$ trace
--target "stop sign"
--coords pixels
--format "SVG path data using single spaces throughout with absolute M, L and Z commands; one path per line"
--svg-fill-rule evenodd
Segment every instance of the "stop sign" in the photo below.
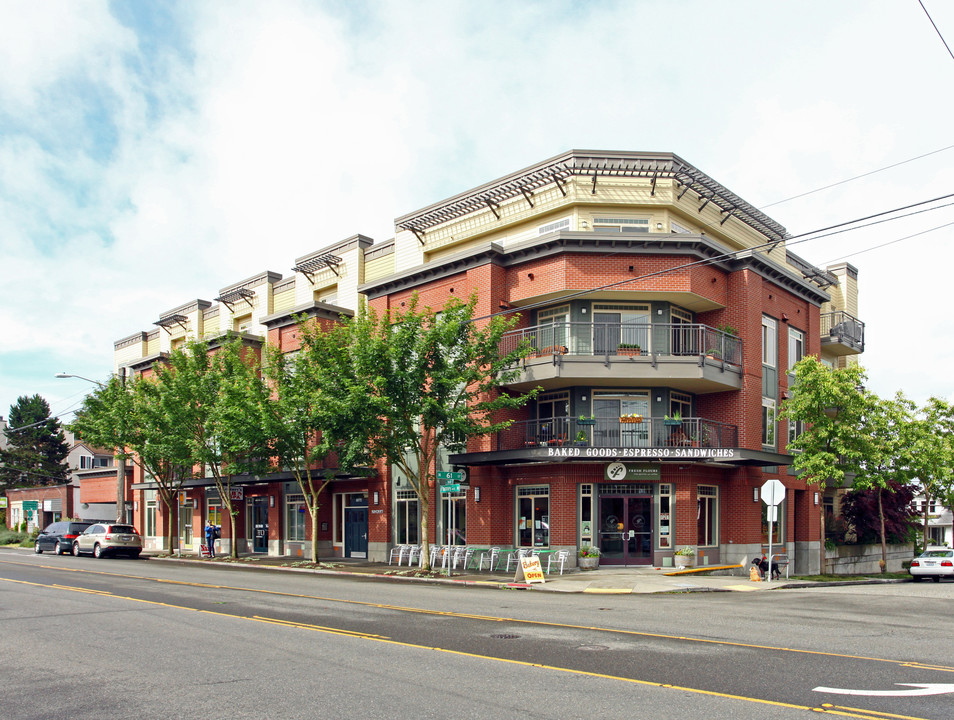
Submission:
M 760 493 L 761 498 L 768 506 L 777 506 L 784 500 L 786 491 L 785 487 L 779 479 L 769 479 L 761 486 Z

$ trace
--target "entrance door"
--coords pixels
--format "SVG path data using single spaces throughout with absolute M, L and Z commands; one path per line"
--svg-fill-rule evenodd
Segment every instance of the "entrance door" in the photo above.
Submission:
M 268 498 L 254 498 L 252 501 L 252 551 L 255 553 L 268 553 L 268 518 L 269 502 Z
M 608 495 L 600 497 L 599 532 L 599 545 L 601 552 L 601 564 L 616 565 L 645 565 L 653 563 L 653 540 L 652 497 L 648 495 Z
M 345 511 L 344 557 L 366 558 L 368 545 L 367 537 L 368 533 L 368 513 L 366 507 L 347 507 Z
M 450 545 L 466 545 L 466 491 L 445 494 L 442 502 L 443 515 L 445 526 L 444 543 Z

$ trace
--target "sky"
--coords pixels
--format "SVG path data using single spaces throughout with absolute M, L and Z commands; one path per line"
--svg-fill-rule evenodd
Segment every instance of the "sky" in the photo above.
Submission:
M 695 0 L 410 2 L 190 0 L 183 2 L 65 0 L 0 0 L 0 346 L 0 415 L 7 417 L 18 396 L 39 393 L 66 422 L 93 385 L 80 379 L 54 379 L 60 371 L 103 382 L 113 369 L 113 342 L 151 327 L 163 312 L 196 298 L 212 299 L 220 288 L 268 269 L 289 276 L 293 259 L 361 232 L 381 242 L 392 237 L 394 218 L 574 148 L 675 153 L 784 225 L 792 236 L 954 193 L 954 59 L 941 37 L 954 46 L 954 3 L 938 0 L 804 0 L 794 3 Z M 846 260 L 859 269 L 860 319 L 866 323 L 865 365 L 871 389 L 885 397 L 900 390 L 919 403 L 933 395 L 954 400 L 952 313 L 945 311 L 954 233 L 954 206 L 952 197 L 901 220 L 790 246 L 816 266 Z

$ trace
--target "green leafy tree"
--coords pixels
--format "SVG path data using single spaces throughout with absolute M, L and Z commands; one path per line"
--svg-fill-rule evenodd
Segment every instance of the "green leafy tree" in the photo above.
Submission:
M 782 403 L 780 418 L 804 424 L 804 430 L 787 448 L 794 453 L 793 468 L 808 485 L 823 488 L 827 485 L 837 486 L 850 485 L 866 451 L 866 440 L 862 428 L 868 403 L 863 392 L 864 371 L 858 366 L 834 369 L 823 366 L 815 356 L 805 356 L 795 366 L 795 383 L 790 389 L 790 397 Z M 824 525 L 824 504 L 819 504 L 821 530 L 819 567 L 822 572 L 825 566 Z
M 51 416 L 50 408 L 46 400 L 37 394 L 32 396 L 20 396 L 15 404 L 10 407 L 8 427 L 4 431 L 9 446 L 0 453 L 0 486 L 8 487 L 62 484 L 68 481 L 68 468 L 64 463 L 69 451 L 61 426 L 57 418 Z
M 87 397 L 70 428 L 76 434 L 94 445 L 114 449 L 117 455 L 138 464 L 146 477 L 156 482 L 159 497 L 166 509 L 166 547 L 172 550 L 177 536 L 177 529 L 174 524 L 177 494 L 186 478 L 191 476 L 189 448 L 168 415 L 162 410 L 161 393 L 165 388 L 153 378 L 139 375 L 126 384 L 119 378 L 114 378 Z
M 954 511 L 954 409 L 950 402 L 932 396 L 925 406 L 920 409 L 913 423 L 913 438 L 912 467 L 921 486 L 924 497 L 922 539 L 927 546 L 929 511 L 932 498 Z
M 348 349 L 352 336 L 347 327 L 339 324 L 317 325 L 308 319 L 299 319 L 302 347 L 298 353 L 284 355 L 276 348 L 270 348 L 264 372 L 272 390 L 265 415 L 276 463 L 293 474 L 302 492 L 310 520 L 312 543 L 312 562 L 318 562 L 318 517 L 323 492 L 335 475 L 335 469 L 327 466 L 330 461 L 337 462 L 337 472 L 348 474 L 361 470 L 368 471 L 372 461 L 369 452 L 370 436 L 378 422 L 379 407 L 370 393 L 367 379 L 355 377 L 354 372 L 359 366 L 352 362 Z
M 166 363 L 156 366 L 156 382 L 159 386 L 158 399 L 170 431 L 179 434 L 178 441 L 188 448 L 190 466 L 204 471 L 212 477 L 230 521 L 230 555 L 237 559 L 236 512 L 232 499 L 233 479 L 235 474 L 266 471 L 269 467 L 269 439 L 262 415 L 269 392 L 254 353 L 237 339 L 226 339 L 218 349 L 201 342 L 191 342 L 171 353 Z
M 421 515 L 422 556 L 425 569 L 429 569 L 430 489 L 434 487 L 436 458 L 441 447 L 452 453 L 464 450 L 470 438 L 490 434 L 509 427 L 513 422 L 505 417 L 506 412 L 523 406 L 537 391 L 511 396 L 498 390 L 516 375 L 516 362 L 530 351 L 522 345 L 502 355 L 499 344 L 504 333 L 517 322 L 517 317 L 475 321 L 476 297 L 465 303 L 454 299 L 438 313 L 418 307 L 417 297 L 411 298 L 406 309 L 378 317 L 372 312 L 362 312 L 346 324 L 351 337 L 347 350 L 352 367 L 346 389 L 340 392 L 337 402 L 347 408 L 358 402 L 376 414 L 368 446 L 374 456 L 383 458 L 406 478 L 418 499 Z M 363 416 L 361 412 L 346 412 L 346 426 Z M 363 441 L 367 428 L 353 434 Z M 360 394 L 370 395 L 372 402 L 357 398 Z

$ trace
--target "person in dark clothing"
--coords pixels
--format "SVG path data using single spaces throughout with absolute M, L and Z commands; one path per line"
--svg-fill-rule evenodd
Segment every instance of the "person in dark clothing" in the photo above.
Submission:
M 207 541 L 207 545 L 209 552 L 209 556 L 213 558 L 215 557 L 214 541 L 218 535 L 218 528 L 209 520 L 205 529 L 205 533 Z

